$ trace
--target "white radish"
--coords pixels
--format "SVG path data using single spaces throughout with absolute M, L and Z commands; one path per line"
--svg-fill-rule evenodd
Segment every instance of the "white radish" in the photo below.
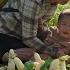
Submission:
M 16 58 L 15 56 L 14 61 L 18 70 L 24 70 L 24 65 L 21 60 L 17 57 Z
M 18 70 L 24 70 L 24 65 L 21 60 L 17 57 L 16 56 L 16 55 L 13 49 L 10 49 L 9 54 L 9 59 L 10 57 L 9 61 L 12 59 L 14 60 L 11 62 L 14 62 L 16 67 L 17 67 Z M 11 63 L 9 63 L 9 64 L 10 64 Z M 8 70 L 9 70 L 9 69 L 8 68 Z M 13 70 L 13 69 L 12 68 L 12 70 Z
M 16 56 L 16 54 L 13 49 L 10 49 L 9 54 L 9 58 L 10 58 L 14 59 Z
M 66 55 L 64 56 L 62 56 L 57 59 L 54 59 L 51 63 L 49 69 L 50 70 L 66 70 L 66 62 L 65 64 L 66 60 L 68 60 L 70 57 L 70 56 Z
M 39 54 L 35 52 L 34 55 L 35 62 L 40 62 L 38 63 L 44 62 L 46 61 L 42 60 Z
M 49 69 L 50 70 L 60 70 L 60 63 L 59 59 L 54 59 L 51 63 Z
M 13 59 L 9 59 L 7 70 L 15 70 L 15 64 Z
M 43 60 L 42 60 L 39 54 L 35 52 L 34 56 L 35 60 L 34 64 L 35 66 L 35 70 L 40 70 L 41 66 L 46 62 Z

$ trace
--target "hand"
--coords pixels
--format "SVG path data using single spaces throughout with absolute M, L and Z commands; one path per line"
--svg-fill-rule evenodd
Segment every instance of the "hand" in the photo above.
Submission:
M 34 56 L 34 51 L 32 49 L 28 48 L 19 48 L 21 49 L 16 49 L 15 52 L 16 53 L 18 58 L 20 58 L 23 62 L 25 60 L 29 60 L 30 58 Z
M 34 56 L 34 51 L 32 49 L 28 48 L 22 48 L 14 50 L 18 58 L 23 61 L 29 60 L 30 58 Z M 8 60 L 9 53 L 7 52 L 3 55 L 2 60 L 5 62 L 9 61 Z

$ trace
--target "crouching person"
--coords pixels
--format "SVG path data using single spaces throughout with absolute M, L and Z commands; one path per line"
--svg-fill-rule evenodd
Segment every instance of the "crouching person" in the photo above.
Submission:
M 35 23 L 36 17 L 37 6 L 39 5 L 40 7 L 41 3 L 41 0 L 18 0 L 20 1 L 16 0 L 15 1 L 11 0 L 2 0 L 5 1 L 0 8 L 0 54 L 1 54 L 0 58 L 2 58 L 3 55 L 11 49 L 14 49 L 19 58 L 23 60 L 28 60 L 32 57 L 34 52 L 37 52 L 42 53 L 42 52 L 45 48 L 46 47 L 47 47 L 41 40 L 36 37 L 37 33 L 37 28 L 38 26 L 37 25 L 39 24 Z M 3 59 L 4 61 L 7 59 Z

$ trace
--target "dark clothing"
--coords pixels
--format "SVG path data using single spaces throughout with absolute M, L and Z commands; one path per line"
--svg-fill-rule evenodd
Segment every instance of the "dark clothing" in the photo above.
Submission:
M 14 49 L 18 49 L 20 47 L 21 48 L 26 47 L 22 42 L 22 41 L 18 39 L 15 37 L 14 37 L 0 33 L 0 54 L 4 55 L 3 54 L 8 51 L 10 51 L 8 50 L 13 48 Z

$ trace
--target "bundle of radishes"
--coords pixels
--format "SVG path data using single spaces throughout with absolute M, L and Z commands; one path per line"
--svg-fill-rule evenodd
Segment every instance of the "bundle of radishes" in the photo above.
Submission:
M 52 62 L 52 59 L 48 58 L 50 59 L 42 60 L 39 54 L 35 52 L 34 54 L 34 58 L 35 60 L 34 61 L 30 61 L 23 63 L 16 55 L 16 54 L 13 49 L 10 49 L 9 54 L 9 56 L 8 65 L 4 66 L 5 67 L 0 67 L 0 70 L 66 70 L 66 65 L 65 61 L 69 59 L 70 57 L 70 56 L 67 55 L 59 57 L 60 58 L 54 59 Z

